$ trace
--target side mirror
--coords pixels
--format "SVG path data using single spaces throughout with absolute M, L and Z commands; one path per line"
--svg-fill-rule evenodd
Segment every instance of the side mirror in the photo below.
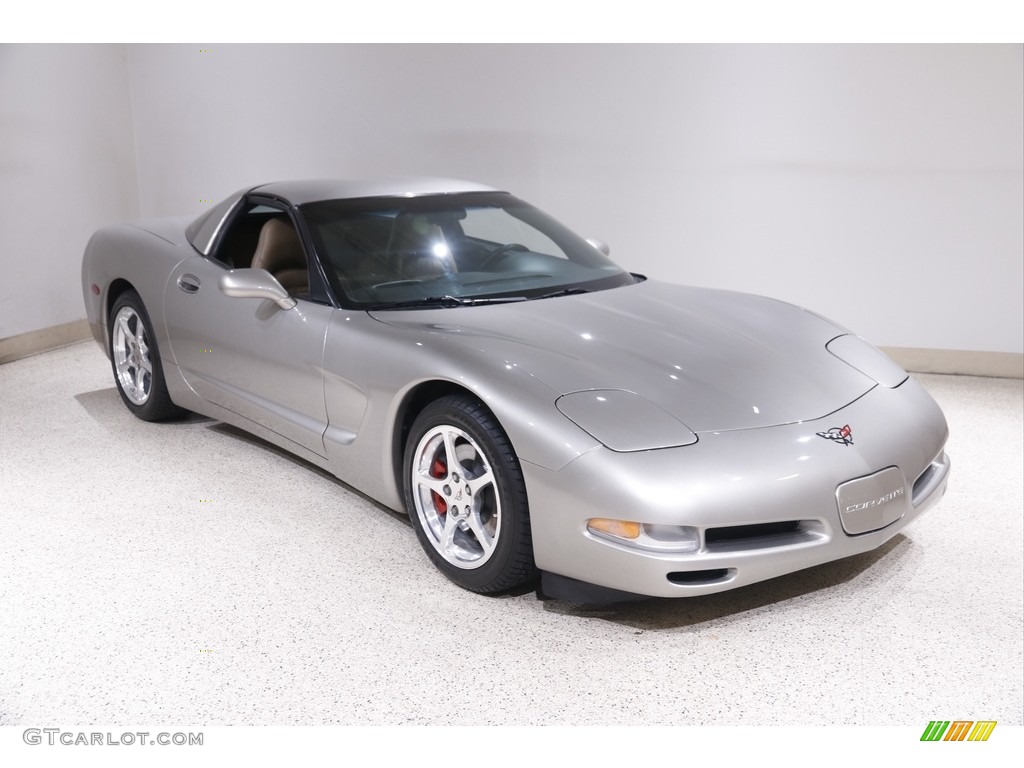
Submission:
M 605 242 L 595 238 L 586 238 L 586 242 L 600 252 L 605 256 L 610 256 L 610 246 Z
M 228 272 L 220 278 L 219 285 L 221 292 L 230 297 L 241 298 L 257 298 L 270 300 L 274 302 L 282 309 L 286 310 L 296 307 L 296 302 L 273 276 L 269 272 L 259 269 L 236 269 Z

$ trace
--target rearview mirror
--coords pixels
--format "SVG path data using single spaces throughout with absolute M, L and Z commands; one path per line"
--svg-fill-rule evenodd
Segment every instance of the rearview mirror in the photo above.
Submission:
M 296 306 L 296 302 L 281 285 L 273 275 L 265 270 L 259 269 L 236 269 L 228 272 L 220 278 L 219 285 L 221 292 L 230 297 L 241 298 L 259 298 L 273 301 L 282 309 L 287 310 Z

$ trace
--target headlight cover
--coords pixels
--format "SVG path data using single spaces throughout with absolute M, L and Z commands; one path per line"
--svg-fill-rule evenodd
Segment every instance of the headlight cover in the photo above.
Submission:
M 907 372 L 882 352 L 858 336 L 852 335 L 841 335 L 831 340 L 826 346 L 827 350 L 841 360 L 883 386 L 890 388 L 896 388 L 910 377 Z
M 687 427 L 654 403 L 630 391 L 605 389 L 583 391 L 562 395 L 555 403 L 559 411 L 587 433 L 611 450 L 619 452 L 632 452 L 689 445 L 697 442 L 697 435 Z

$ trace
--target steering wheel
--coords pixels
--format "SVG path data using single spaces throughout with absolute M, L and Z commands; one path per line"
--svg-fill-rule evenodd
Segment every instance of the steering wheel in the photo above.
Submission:
M 479 269 L 484 270 L 496 263 L 513 252 L 525 252 L 530 250 L 525 246 L 518 243 L 509 243 L 499 246 L 491 251 L 480 265 Z

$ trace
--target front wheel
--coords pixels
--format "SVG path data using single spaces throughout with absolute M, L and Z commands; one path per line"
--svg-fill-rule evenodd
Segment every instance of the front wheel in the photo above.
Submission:
M 491 413 L 480 403 L 467 396 L 446 396 L 427 406 L 414 422 L 406 446 L 403 466 L 406 502 L 417 536 L 430 559 L 452 582 L 477 593 L 503 592 L 530 582 L 535 575 L 526 491 L 519 462 L 505 434 Z
M 160 359 L 150 321 L 140 298 L 136 292 L 129 290 L 118 296 L 111 310 L 108 326 L 110 355 L 115 381 L 123 402 L 138 417 L 147 421 L 160 421 L 180 416 L 186 412 L 172 402 L 166 388 Z

